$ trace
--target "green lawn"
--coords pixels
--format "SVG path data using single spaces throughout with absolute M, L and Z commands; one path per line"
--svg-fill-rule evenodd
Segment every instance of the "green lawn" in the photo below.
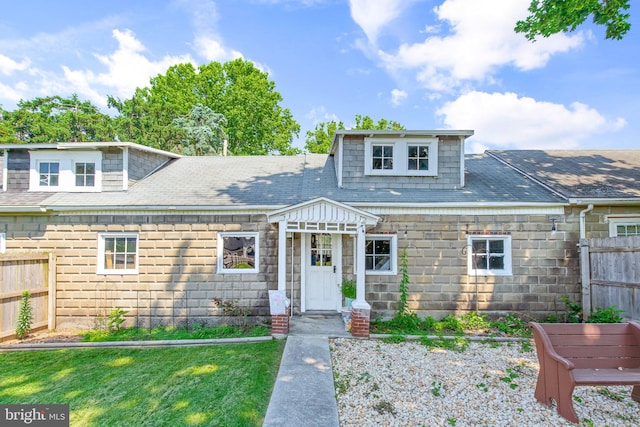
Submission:
M 229 426 L 260 426 L 263 421 L 277 373 L 285 341 L 275 340 L 266 342 L 195 347 L 139 349 L 91 349 L 0 353 L 0 404 L 70 404 L 72 426 L 179 426 L 186 425 Z

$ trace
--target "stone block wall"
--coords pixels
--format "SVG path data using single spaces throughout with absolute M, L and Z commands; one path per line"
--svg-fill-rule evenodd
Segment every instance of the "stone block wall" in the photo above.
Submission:
M 559 301 L 560 296 L 567 295 L 578 301 L 580 290 L 579 256 L 577 247 L 578 229 L 560 217 L 556 223 L 559 231 L 552 235 L 549 215 L 388 215 L 371 233 L 397 232 L 398 242 L 398 262 L 400 266 L 402 250 L 406 249 L 409 278 L 409 308 L 422 317 L 429 315 L 438 319 L 450 314 L 459 315 L 475 310 L 495 316 L 509 312 L 518 312 L 540 319 L 564 310 L 564 304 Z M 509 234 L 512 240 L 512 276 L 474 276 L 467 273 L 467 232 L 481 232 Z M 392 317 L 398 309 L 400 275 L 386 276 L 368 274 L 366 278 L 366 300 L 372 307 L 372 316 Z
M 116 307 L 129 311 L 126 325 L 182 324 L 202 321 L 213 322 L 219 321 L 224 314 L 213 302 L 214 297 L 234 301 L 241 307 L 250 309 L 253 316 L 269 316 L 268 289 L 277 289 L 277 231 L 272 230 L 262 215 L 166 215 L 162 216 L 74 215 L 54 217 L 44 215 L 40 216 L 3 216 L 7 237 L 7 251 L 18 250 L 22 251 L 33 250 L 53 251 L 57 259 L 57 324 L 61 327 L 93 327 L 98 316 L 103 316 Z M 259 231 L 260 271 L 254 274 L 220 274 L 216 272 L 218 231 Z M 97 275 L 98 237 L 99 232 L 135 232 L 139 234 L 139 273 L 123 275 Z

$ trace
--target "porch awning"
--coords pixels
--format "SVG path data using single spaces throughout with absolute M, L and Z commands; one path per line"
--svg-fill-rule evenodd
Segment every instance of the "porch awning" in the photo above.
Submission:
M 270 223 L 286 222 L 286 232 L 318 232 L 333 233 L 356 234 L 358 225 L 375 226 L 382 218 L 369 213 L 326 198 L 319 198 L 289 206 L 272 212 L 267 216 Z

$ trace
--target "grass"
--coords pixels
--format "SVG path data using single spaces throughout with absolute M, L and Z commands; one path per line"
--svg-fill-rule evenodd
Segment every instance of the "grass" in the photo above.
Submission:
M 0 401 L 4 404 L 70 404 L 72 426 L 119 426 L 123 425 L 154 426 L 165 425 L 258 426 L 262 424 L 278 370 L 284 341 L 275 340 L 258 343 L 172 348 L 134 349 L 93 349 L 0 353 Z
M 83 341 L 92 342 L 115 341 L 169 340 L 206 339 L 268 336 L 271 332 L 266 326 L 230 326 L 226 325 L 218 326 L 210 326 L 194 325 L 188 328 L 186 327 L 176 327 L 160 326 L 152 329 L 144 328 L 127 328 L 118 330 L 96 329 L 85 333 Z

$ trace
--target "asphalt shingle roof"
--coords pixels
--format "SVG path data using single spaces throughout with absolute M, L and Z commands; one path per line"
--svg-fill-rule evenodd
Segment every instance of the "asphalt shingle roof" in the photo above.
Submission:
M 497 203 L 563 203 L 562 199 L 495 159 L 485 154 L 470 155 L 466 157 L 466 184 L 464 188 L 453 190 L 398 189 L 347 189 L 338 187 L 333 156 L 308 154 L 301 156 L 184 157 L 173 161 L 149 177 L 138 182 L 125 192 L 81 193 L 59 193 L 52 196 L 44 202 L 49 207 L 76 206 L 80 207 L 139 206 L 149 207 L 186 206 L 191 207 L 266 206 L 285 206 L 321 197 L 325 197 L 348 204 L 397 204 L 438 203 L 445 204 L 468 203 L 486 204 Z
M 633 198 L 640 198 L 640 150 L 506 150 L 489 152 L 510 164 L 568 198 L 600 198 L 604 199 Z

